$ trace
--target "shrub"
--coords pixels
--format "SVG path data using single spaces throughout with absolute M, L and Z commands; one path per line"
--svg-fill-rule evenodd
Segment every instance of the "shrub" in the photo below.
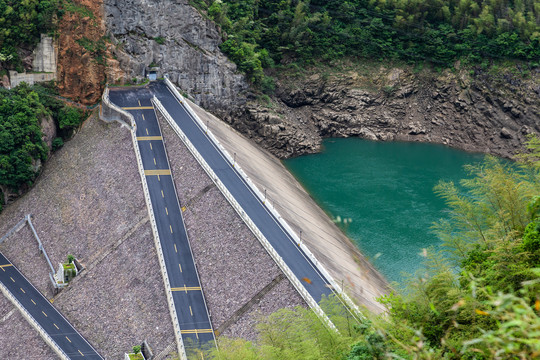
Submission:
M 52 145 L 52 150 L 55 151 L 61 148 L 64 144 L 63 139 L 61 137 L 57 137 L 53 140 Z
M 59 112 L 58 116 L 59 128 L 63 130 L 69 130 L 79 126 L 82 122 L 84 118 L 84 111 L 74 107 L 68 106 L 64 106 Z

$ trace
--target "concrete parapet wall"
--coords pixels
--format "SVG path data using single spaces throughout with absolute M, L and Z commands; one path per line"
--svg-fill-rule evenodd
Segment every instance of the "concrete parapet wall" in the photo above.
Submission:
M 152 204 L 145 175 L 141 156 L 136 137 L 136 122 L 132 115 L 112 103 L 109 99 L 109 88 L 107 87 L 102 96 L 102 105 L 100 111 L 100 118 L 105 121 L 118 121 L 124 126 L 130 129 L 134 151 L 137 159 L 137 163 L 141 179 L 141 183 L 148 211 L 155 244 L 165 288 L 167 301 L 173 324 L 178 351 L 179 360 L 187 360 L 185 348 L 181 335 L 181 331 L 174 303 L 167 270 L 165 264 L 164 256 L 160 240 Z
M 28 83 L 29 85 L 33 85 L 38 82 L 44 82 L 54 80 L 56 79 L 56 73 L 44 73 L 46 72 L 38 73 L 19 73 L 10 69 L 9 74 L 11 87 L 15 87 L 21 83 L 24 82 Z

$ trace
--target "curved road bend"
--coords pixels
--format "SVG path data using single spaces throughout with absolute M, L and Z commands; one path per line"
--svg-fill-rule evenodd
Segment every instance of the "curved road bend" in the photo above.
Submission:
M 164 145 L 160 128 L 150 100 L 153 95 L 147 88 L 125 89 L 119 89 L 111 88 L 109 94 L 110 101 L 134 115 L 137 127 L 137 141 L 140 151 L 158 231 L 174 301 L 176 311 L 183 341 L 186 348 L 199 348 L 215 345 L 215 339 L 197 272 L 183 220 Z
M 20 272 L 4 255 L 0 253 L 0 280 L 20 303 L 70 359 L 81 359 L 104 360 L 82 335 L 75 330 L 59 311 L 55 309 L 52 305 Z
M 148 85 L 174 120 L 190 140 L 201 155 L 206 161 L 248 215 L 311 295 L 318 304 L 323 295 L 328 296 L 334 292 L 328 280 L 319 271 L 272 214 L 267 209 L 232 165 L 214 145 L 205 132 L 192 117 L 185 108 L 171 92 L 164 82 L 155 82 Z

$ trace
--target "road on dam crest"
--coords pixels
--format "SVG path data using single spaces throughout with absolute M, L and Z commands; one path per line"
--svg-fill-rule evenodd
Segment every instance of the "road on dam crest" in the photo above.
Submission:
M 207 136 L 207 129 L 193 117 L 179 98 L 175 96 L 164 82 L 159 81 L 140 88 L 110 88 L 110 101 L 134 115 L 137 126 L 137 138 L 142 157 L 163 250 L 172 288 L 182 290 L 173 292 L 183 337 L 188 335 L 194 340 L 210 341 L 214 339 L 210 323 L 182 218 L 159 126 L 157 122 L 151 100 L 155 96 L 234 198 L 290 269 L 312 298 L 318 303 L 324 298 L 334 293 L 330 280 L 326 278 L 274 215 L 269 210 L 212 140 Z
M 215 339 L 209 315 L 191 250 L 169 164 L 158 121 L 150 100 L 154 94 L 147 88 L 131 89 L 126 90 L 111 88 L 109 95 L 111 102 L 129 112 L 134 117 L 137 128 L 136 138 L 142 159 L 143 167 L 151 201 L 170 285 L 172 292 L 174 305 L 181 331 L 182 340 L 187 350 L 195 348 L 202 348 L 215 345 Z

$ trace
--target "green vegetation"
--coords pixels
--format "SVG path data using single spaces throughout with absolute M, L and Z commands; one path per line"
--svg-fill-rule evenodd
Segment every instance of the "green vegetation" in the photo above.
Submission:
M 47 109 L 39 100 L 38 95 L 26 86 L 21 86 L 11 91 L 0 89 L 0 189 L 5 196 L 8 191 L 17 191 L 22 186 L 31 185 L 36 176 L 34 166 L 36 161 L 45 161 L 47 157 L 47 145 L 43 142 L 39 119 L 47 114 Z
M 438 66 L 451 66 L 456 59 L 479 64 L 487 59 L 507 58 L 530 61 L 531 66 L 537 66 L 540 58 L 540 8 L 536 0 L 430 0 L 416 1 L 394 0 L 308 0 L 304 1 L 292 0 L 267 1 L 251 0 L 193 0 L 192 4 L 217 23 L 225 33 L 221 48 L 254 83 L 261 83 L 264 79 L 263 68 L 269 68 L 274 64 L 307 63 L 332 60 L 344 57 L 362 57 L 376 59 L 400 59 L 414 63 L 428 61 Z
M 91 10 L 84 6 L 85 5 L 80 5 L 75 3 L 71 0 L 63 0 L 61 4 L 62 4 L 62 10 L 60 11 L 64 11 L 78 14 L 82 17 L 88 17 L 92 19 L 96 18 L 95 17 Z
M 210 354 L 213 359 L 342 359 L 353 360 L 376 359 L 531 359 L 540 357 L 540 230 L 540 139 L 532 137 L 528 144 L 528 154 L 521 156 L 521 163 L 511 164 L 488 156 L 482 164 L 467 167 L 469 176 L 458 184 L 441 181 L 434 190 L 446 201 L 449 215 L 434 225 L 433 229 L 443 242 L 443 250 L 439 252 L 431 250 L 426 252 L 425 268 L 410 278 L 401 293 L 392 293 L 380 299 L 387 309 L 387 315 L 378 317 L 366 313 L 367 318 L 346 316 L 333 299 L 325 300 L 321 305 L 340 330 L 339 335 L 327 329 L 312 312 L 301 308 L 281 310 L 260 320 L 258 326 L 259 337 L 255 343 L 236 339 L 221 339 L 220 351 Z
M 40 35 L 45 33 L 54 34 L 57 20 L 67 12 L 74 13 L 83 17 L 96 18 L 91 10 L 84 6 L 75 3 L 71 0 L 0 0 L 0 69 L 15 69 L 20 72 L 24 71 L 19 54 L 21 49 L 32 50 L 40 39 Z M 95 43 L 84 38 L 79 40 L 79 44 L 94 55 L 98 61 L 102 60 L 105 47 L 105 39 L 101 39 Z
M 68 255 L 67 258 L 67 262 L 62 264 L 63 265 L 64 273 L 64 280 L 66 283 L 71 281 L 76 275 L 76 273 L 75 264 L 73 263 L 74 257 L 73 255 Z
M 139 345 L 135 346 L 133 346 L 132 351 L 134 353 L 128 355 L 131 360 L 143 360 L 143 356 L 141 352 L 141 346 Z
M 15 68 L 19 71 L 23 71 L 18 51 L 19 48 L 27 48 L 32 49 L 39 40 L 42 33 L 47 33 L 54 30 L 54 18 L 59 15 L 59 8 L 60 0 L 0 0 L 0 68 Z
M 163 45 L 165 43 L 165 39 L 162 37 L 155 37 L 154 39 L 158 44 Z
M 83 37 L 76 42 L 87 52 L 91 54 L 92 58 L 99 64 L 104 65 L 106 64 L 105 56 L 106 58 L 106 51 L 107 47 L 106 42 L 108 41 L 108 37 L 104 36 L 99 39 L 98 41 L 94 41 L 87 38 Z
M 42 139 L 43 135 L 40 127 L 42 119 L 49 117 L 54 119 L 60 137 L 54 140 L 52 147 L 56 149 L 63 145 L 64 140 L 69 138 L 87 115 L 84 111 L 68 106 L 54 97 L 55 93 L 51 88 L 44 85 L 37 85 L 30 87 L 24 83 L 11 90 L 0 89 L 0 203 L 6 203 L 8 193 L 13 192 L 17 193 L 31 185 L 37 176 L 40 168 L 39 162 L 46 161 L 49 149 Z

